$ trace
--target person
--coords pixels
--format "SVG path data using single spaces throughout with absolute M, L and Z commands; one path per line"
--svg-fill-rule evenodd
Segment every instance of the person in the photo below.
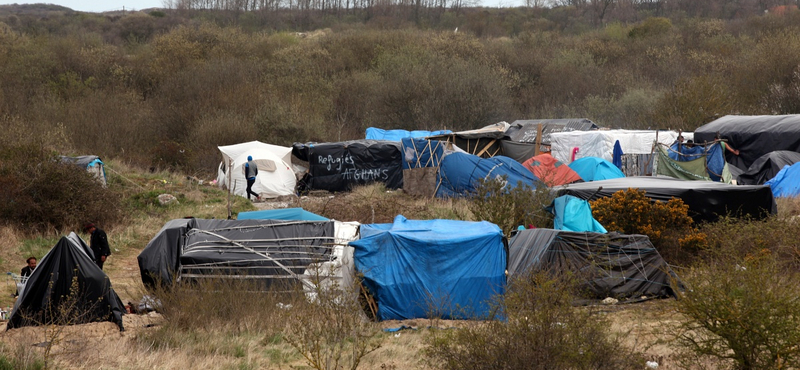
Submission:
M 251 194 L 255 196 L 257 200 L 260 200 L 260 196 L 256 193 L 252 191 L 252 187 L 255 183 L 258 172 L 258 166 L 253 160 L 252 156 L 247 156 L 248 161 L 244 165 L 245 177 L 247 181 L 247 189 L 246 189 L 248 200 L 251 200 Z
M 717 133 L 714 140 L 719 142 L 723 149 L 723 151 L 726 150 L 730 151 L 732 153 L 737 156 L 739 155 L 739 150 L 734 149 L 732 146 L 721 139 L 719 133 Z
M 24 277 L 29 276 L 30 276 L 37 265 L 37 260 L 35 257 L 31 256 L 26 261 L 27 265 L 21 269 L 21 271 L 20 275 Z
M 686 147 L 690 148 L 694 147 L 694 143 L 691 139 L 687 141 L 685 145 Z
M 104 263 L 111 252 L 105 231 L 96 227 L 93 223 L 87 223 L 84 227 L 84 232 L 90 233 L 90 247 L 92 250 L 95 258 L 95 262 L 102 271 Z

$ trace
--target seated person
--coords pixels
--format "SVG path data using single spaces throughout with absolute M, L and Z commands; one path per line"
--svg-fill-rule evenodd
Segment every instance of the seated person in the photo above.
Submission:
M 27 265 L 21 269 L 20 276 L 24 278 L 29 277 L 37 266 L 37 259 L 31 255 L 26 261 Z M 20 288 L 23 284 L 23 280 L 17 281 L 17 290 L 14 295 L 16 298 L 19 294 Z

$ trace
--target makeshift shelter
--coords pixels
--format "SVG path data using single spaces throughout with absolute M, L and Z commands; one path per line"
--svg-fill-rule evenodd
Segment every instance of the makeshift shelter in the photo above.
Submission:
M 509 241 L 509 259 L 508 274 L 510 278 L 528 273 L 543 271 L 557 274 L 570 272 L 583 280 L 584 291 L 588 293 L 595 299 L 603 299 L 607 297 L 637 299 L 675 296 L 670 283 L 676 277 L 646 235 L 625 235 L 614 232 L 606 234 L 587 232 L 575 232 L 547 229 L 530 229 L 517 232 Z
M 289 220 L 312 221 L 329 221 L 329 219 L 305 210 L 301 208 L 287 208 L 283 209 L 263 210 L 256 211 L 240 212 L 237 217 L 238 220 L 252 219 L 269 220 Z
M 60 162 L 74 165 L 85 170 L 91 174 L 104 186 L 107 186 L 107 179 L 104 167 L 104 164 L 98 155 L 85 155 L 76 157 L 64 156 L 60 156 Z
M 541 181 L 548 186 L 553 186 L 566 184 L 578 181 L 582 181 L 581 176 L 568 166 L 557 160 L 548 153 L 544 153 L 537 156 L 532 157 L 521 164 L 529 170 Z
M 484 158 L 489 158 L 503 154 L 503 149 L 500 142 L 506 137 L 506 132 L 510 126 L 507 122 L 498 122 L 498 123 L 486 126 L 478 129 L 456 132 L 445 135 L 439 135 L 428 137 L 430 139 L 440 141 L 449 142 L 468 153 Z M 522 160 L 529 158 L 529 155 Z
M 363 282 L 377 303 L 377 317 L 381 320 L 438 317 L 445 319 L 458 319 L 493 318 L 493 312 L 491 303 L 493 298 L 504 293 L 505 285 L 506 254 L 503 234 L 499 227 L 488 222 L 471 222 L 448 220 L 408 220 L 402 216 L 397 216 L 392 224 L 379 224 L 361 225 L 361 239 L 350 243 L 355 249 L 354 254 L 356 269 L 365 276 Z
M 7 325 L 7 329 L 17 328 L 25 326 L 79 324 L 102 321 L 110 321 L 117 324 L 124 331 L 122 317 L 125 312 L 124 306 L 115 292 L 108 277 L 95 263 L 92 251 L 80 237 L 73 232 L 66 237 L 62 237 L 57 243 L 40 261 L 28 279 L 15 304 Z
M 388 130 L 378 128 L 370 127 L 366 129 L 365 138 L 367 140 L 400 141 L 405 138 L 422 138 L 430 136 L 443 135 L 451 134 L 453 132 L 449 130 L 426 131 L 424 130 L 419 130 L 409 131 L 400 129 Z
M 673 131 L 639 130 L 594 130 L 592 131 L 578 131 L 554 133 L 551 136 L 551 154 L 558 160 L 564 163 L 570 163 L 580 158 L 591 157 L 598 157 L 610 162 L 613 161 L 613 156 L 615 143 L 619 140 L 620 150 L 624 153 L 621 157 L 622 171 L 627 176 L 652 175 L 652 158 L 655 142 L 670 145 L 676 140 L 680 133 Z M 684 137 L 692 136 L 689 133 L 683 133 Z
M 790 197 L 795 198 L 800 196 L 800 163 L 796 163 L 791 166 L 787 165 L 773 178 L 767 181 L 765 185 L 769 186 L 772 192 L 775 197 Z
M 447 155 L 456 152 L 463 152 L 451 143 L 435 140 L 416 138 L 405 138 L 401 140 L 403 159 L 402 165 L 403 171 L 403 189 L 407 194 L 426 196 L 435 196 L 439 180 L 439 172 L 442 159 Z
M 539 181 L 532 173 L 518 162 L 510 158 L 499 156 L 491 158 L 481 158 L 477 156 L 464 153 L 454 153 L 444 157 L 440 165 L 436 197 L 454 197 L 472 195 L 479 180 L 500 179 L 505 178 L 506 186 L 513 188 L 521 184 L 535 188 Z
M 780 150 L 782 151 L 774 151 L 766 154 L 757 159 L 745 172 L 736 177 L 738 184 L 745 185 L 760 185 L 775 177 L 785 166 L 794 164 L 800 161 L 800 153 L 796 152 Z
M 731 183 L 732 176 L 725 161 L 723 148 L 717 141 L 703 145 L 691 145 L 675 143 L 669 146 L 658 144 L 656 160 L 653 171 L 658 175 L 662 175 L 685 180 L 699 180 Z
M 266 289 L 278 282 L 293 284 L 304 279 L 300 277 L 311 264 L 330 260 L 335 239 L 335 226 L 333 221 L 228 220 L 189 219 L 170 221 L 148 244 L 138 257 L 142 280 L 147 287 L 160 282 L 166 286 L 174 283 L 173 277 L 183 280 L 196 280 L 214 278 L 233 278 L 257 281 Z
M 689 181 L 665 177 L 626 177 L 617 179 L 571 184 L 554 189 L 555 195 L 572 195 L 589 201 L 605 197 L 609 197 L 618 191 L 633 188 L 645 191 L 647 197 L 654 201 L 667 201 L 673 198 L 681 198 L 689 207 L 689 215 L 696 221 L 715 221 L 721 216 L 729 215 L 736 216 L 750 216 L 756 219 L 760 219 L 777 212 L 776 205 L 769 187 L 757 185 L 747 186 L 739 186 L 707 181 Z
M 739 151 L 739 156 L 729 152 L 725 152 L 727 162 L 743 170 L 747 170 L 757 159 L 770 152 L 781 150 L 800 152 L 800 115 L 775 115 L 745 116 L 727 115 L 702 126 L 695 130 L 695 142 L 700 143 L 713 141 L 717 133 L 732 147 Z
M 247 156 L 251 156 L 258 167 L 259 171 L 252 189 L 256 193 L 263 197 L 270 198 L 294 194 L 296 183 L 295 175 L 291 165 L 291 148 L 262 143 L 259 140 L 240 144 L 218 147 L 222 155 L 223 159 L 218 168 L 217 182 L 221 188 L 225 188 L 234 194 L 246 197 L 247 183 L 244 172 L 244 164 L 248 161 Z
M 585 200 L 569 195 L 564 195 L 554 199 L 552 205 L 548 208 L 554 215 L 554 229 L 561 230 L 579 232 L 589 232 L 606 233 L 607 231 L 593 216 L 590 204 Z
M 576 172 L 583 181 L 587 182 L 613 179 L 625 177 L 625 174 L 619 169 L 611 163 L 601 158 L 595 157 L 585 157 L 576 160 L 569 164 L 569 167 Z
M 354 186 L 378 182 L 383 183 L 388 189 L 397 189 L 403 186 L 401 143 L 391 141 L 358 140 L 354 141 L 331 143 L 295 143 L 293 147 L 293 155 L 302 161 L 308 162 L 309 166 L 308 172 L 303 178 L 301 185 L 305 190 L 347 191 Z

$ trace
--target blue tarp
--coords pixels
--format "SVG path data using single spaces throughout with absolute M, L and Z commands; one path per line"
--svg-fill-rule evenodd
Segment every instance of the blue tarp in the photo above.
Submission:
M 507 257 L 501 228 L 489 222 L 472 222 L 449 220 L 408 220 L 399 214 L 392 224 L 370 224 L 361 226 L 361 239 L 350 243 L 354 248 L 354 258 L 356 269 L 364 275 L 364 283 L 378 303 L 378 316 L 379 320 L 425 318 L 435 316 L 447 319 L 492 318 L 492 301 L 496 295 L 504 294 Z
M 565 195 L 554 199 L 551 211 L 555 214 L 554 223 L 554 229 L 561 230 L 579 232 L 586 232 L 607 233 L 607 231 L 597 220 L 593 218 L 591 208 L 588 201 L 569 195 Z
M 622 157 L 624 154 L 621 147 L 619 140 L 616 140 L 614 146 L 612 156 L 612 162 L 615 166 L 621 170 L 622 168 Z
M 329 221 L 329 219 L 307 211 L 301 208 L 288 208 L 284 209 L 264 210 L 257 211 L 240 212 L 237 217 L 238 220 L 252 219 L 271 220 L 291 220 L 314 221 Z
M 444 156 L 444 143 L 436 140 L 429 140 L 418 138 L 403 138 L 401 141 L 401 149 L 403 153 L 402 169 L 429 167 L 438 167 Z
M 778 173 L 775 177 L 767 181 L 764 185 L 770 186 L 774 197 L 796 197 L 800 196 L 800 162 L 793 165 L 785 165 Z
M 516 187 L 520 182 L 535 189 L 538 180 L 532 173 L 518 162 L 508 157 L 498 156 L 484 159 L 474 155 L 463 153 L 454 153 L 444 157 L 441 163 L 439 173 L 439 186 L 436 193 L 436 197 L 453 197 L 462 196 L 474 193 L 477 182 L 481 179 L 491 179 L 506 176 L 507 186 Z
M 717 143 L 711 144 L 706 152 L 706 148 L 701 145 L 697 145 L 689 146 L 685 144 L 679 146 L 677 143 L 673 143 L 668 152 L 669 157 L 676 161 L 689 161 L 700 158 L 706 153 L 706 164 L 708 174 L 712 181 L 719 182 L 723 173 L 724 167 L 726 163 L 722 146 Z
M 378 128 L 370 127 L 366 129 L 366 140 L 373 140 L 400 141 L 404 138 L 419 138 L 440 135 L 450 134 L 453 132 L 449 130 L 428 131 L 420 130 L 410 131 L 398 129 L 392 130 L 386 130 Z
M 618 168 L 606 160 L 596 157 L 585 157 L 576 160 L 569 164 L 569 167 L 579 174 L 584 181 L 588 182 L 620 178 L 625 177 L 624 173 Z

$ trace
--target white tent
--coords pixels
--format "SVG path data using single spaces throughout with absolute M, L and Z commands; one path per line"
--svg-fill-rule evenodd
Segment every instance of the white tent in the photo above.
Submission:
M 262 143 L 259 140 L 240 144 L 218 147 L 222 154 L 223 160 L 218 169 L 218 176 L 217 180 L 220 187 L 228 189 L 237 195 L 245 197 L 247 184 L 244 174 L 244 165 L 247 161 L 247 156 L 252 156 L 259 169 L 257 179 L 253 187 L 253 191 L 263 197 L 270 198 L 294 194 L 296 179 L 291 166 L 291 148 Z M 227 167 L 231 163 L 232 171 Z
M 563 163 L 571 163 L 573 150 L 578 147 L 575 159 L 587 157 L 599 157 L 611 162 L 615 143 L 619 139 L 623 154 L 648 154 L 652 153 L 653 144 L 657 139 L 659 143 L 670 145 L 678 138 L 678 131 L 631 130 L 595 130 L 587 131 L 555 132 L 551 134 L 551 155 Z M 693 134 L 684 132 L 682 135 L 688 140 L 693 138 Z

